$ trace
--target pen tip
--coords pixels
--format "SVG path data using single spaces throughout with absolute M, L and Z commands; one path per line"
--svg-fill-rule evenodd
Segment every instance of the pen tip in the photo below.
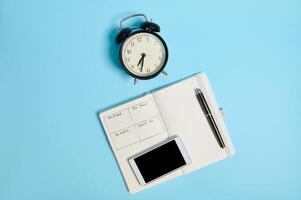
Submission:
M 196 88 L 195 91 L 197 95 L 201 94 L 201 90 L 198 88 Z

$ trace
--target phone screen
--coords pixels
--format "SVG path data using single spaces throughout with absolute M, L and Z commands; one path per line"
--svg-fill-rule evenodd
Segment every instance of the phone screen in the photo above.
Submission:
M 185 159 L 184 159 L 180 150 L 175 140 L 173 140 L 169 142 L 144 154 L 134 159 L 135 162 L 145 182 L 146 183 L 147 183 L 157 178 L 178 168 L 182 166 L 186 165 Z

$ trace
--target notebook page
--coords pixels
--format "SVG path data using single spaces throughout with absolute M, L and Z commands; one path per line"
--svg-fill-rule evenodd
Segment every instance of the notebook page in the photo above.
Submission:
M 167 139 L 168 137 L 158 109 L 152 95 L 151 94 L 139 98 L 104 112 L 99 115 L 101 121 L 103 125 L 112 149 L 114 153 L 130 192 L 136 192 L 138 191 L 159 183 L 183 173 L 179 170 L 163 178 L 153 182 L 144 187 L 140 185 L 128 162 L 128 158 L 146 149 Z
M 196 98 L 195 89 L 200 87 L 200 86 L 197 80 L 194 76 L 184 80 L 161 90 L 154 92 L 153 95 L 159 109 L 167 131 L 170 136 L 176 135 L 180 136 L 191 158 L 192 162 L 191 164 L 183 168 L 183 173 L 189 172 L 219 160 L 226 158 L 226 151 L 220 148 L 204 114 Z M 205 93 L 206 91 L 201 90 Z

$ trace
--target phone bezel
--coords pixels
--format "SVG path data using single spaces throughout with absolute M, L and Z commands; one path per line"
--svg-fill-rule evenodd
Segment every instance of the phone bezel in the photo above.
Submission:
M 140 185 L 145 185 L 150 183 L 166 175 L 186 166 L 191 163 L 191 159 L 180 137 L 179 136 L 175 136 L 175 137 L 170 138 L 143 151 L 129 158 L 128 161 L 138 181 Z M 175 141 L 184 159 L 186 164 L 177 168 L 176 168 L 169 172 L 161 176 L 157 177 L 157 178 L 146 183 L 137 165 L 136 164 L 135 159 L 151 151 L 168 143 L 174 140 Z

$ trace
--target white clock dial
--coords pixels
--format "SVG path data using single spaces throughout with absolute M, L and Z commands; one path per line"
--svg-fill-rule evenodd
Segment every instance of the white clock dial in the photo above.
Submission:
M 167 51 L 166 47 L 160 39 L 155 35 L 150 33 L 144 32 L 140 32 L 142 33 L 137 33 L 130 37 L 126 39 L 122 46 L 121 51 L 121 57 L 123 64 L 127 69 L 128 71 L 137 76 L 144 77 L 151 76 L 155 74 L 163 68 L 166 62 L 167 56 Z

